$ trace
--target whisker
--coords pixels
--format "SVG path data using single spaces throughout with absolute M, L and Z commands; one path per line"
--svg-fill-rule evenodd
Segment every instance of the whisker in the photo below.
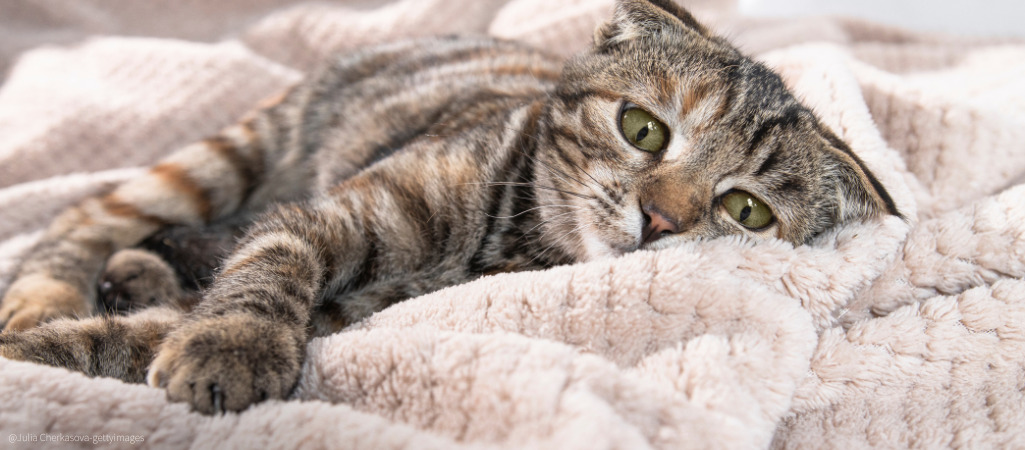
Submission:
M 598 197 L 591 195 L 590 196 L 583 194 L 577 193 L 572 191 L 545 186 L 535 186 L 536 188 L 554 191 L 562 193 L 584 199 L 592 200 L 590 199 L 595 199 Z
M 545 169 L 550 173 L 568 184 L 570 180 L 585 187 L 591 188 L 586 183 L 562 170 L 544 162 L 530 155 L 524 153 L 523 155 L 532 161 Z
M 577 170 L 585 175 L 593 181 L 599 186 L 604 186 L 587 171 L 583 169 L 580 165 L 573 161 L 566 159 L 562 159 L 574 166 Z
M 527 233 L 533 232 L 536 229 L 548 223 L 550 223 L 562 217 L 573 213 L 577 211 L 567 211 L 569 212 L 560 213 L 540 222 L 533 227 L 528 230 Z
M 479 185 L 502 186 L 513 186 L 532 187 L 542 189 L 555 191 L 580 198 L 591 200 L 597 198 L 596 196 L 583 194 L 553 187 L 523 182 L 477 182 L 473 183 L 464 183 L 461 185 Z
M 593 190 L 594 189 L 582 180 L 567 173 L 567 172 L 543 162 L 537 160 L 544 168 L 550 172 L 554 171 L 563 176 L 559 178 L 566 182 L 564 177 L 568 178 L 573 181 L 589 189 Z M 593 179 L 594 178 L 578 167 L 578 169 Z M 600 183 L 597 184 L 600 186 Z
M 533 156 L 522 151 L 523 149 L 513 148 L 525 157 L 529 159 L 536 164 L 540 165 L 554 175 L 561 175 L 564 182 L 566 177 L 577 183 L 589 188 L 591 188 L 581 180 L 563 171 L 548 164 Z M 516 132 L 528 137 L 534 141 L 535 145 L 540 145 L 541 143 L 536 136 L 526 133 L 522 130 L 513 127 L 505 126 L 506 129 Z M 579 170 L 582 170 L 578 167 Z
M 555 188 L 550 186 L 540 185 L 529 183 L 507 182 L 493 182 L 489 184 L 496 185 L 523 186 L 528 186 L 540 189 L 554 191 L 562 193 L 584 199 L 595 199 L 596 197 L 592 195 L 587 195 L 564 189 Z
M 538 259 L 545 256 L 557 247 L 560 242 L 565 240 L 574 234 L 585 228 L 588 224 L 583 223 L 563 233 L 558 237 L 553 239 L 551 244 L 547 246 L 530 260 L 530 264 L 533 264 Z
M 583 207 L 576 205 L 568 205 L 555 204 L 551 205 L 542 205 L 527 209 L 513 215 L 507 216 L 493 216 L 487 213 L 486 216 L 498 219 L 511 219 L 532 211 L 548 207 L 557 207 L 568 208 L 583 209 Z

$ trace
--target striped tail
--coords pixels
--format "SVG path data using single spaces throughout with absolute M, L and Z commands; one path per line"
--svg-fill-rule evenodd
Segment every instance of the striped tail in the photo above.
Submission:
M 94 314 L 96 280 L 107 258 L 116 251 L 135 245 L 162 228 L 171 225 L 200 225 L 223 219 L 244 211 L 258 211 L 273 201 L 306 193 L 309 184 L 295 181 L 309 178 L 307 156 L 300 145 L 288 145 L 289 124 L 297 122 L 299 107 L 289 104 L 291 95 L 280 95 L 260 105 L 260 109 L 211 138 L 184 147 L 159 162 L 144 175 L 126 182 L 104 195 L 87 199 L 59 215 L 24 262 L 18 275 L 0 303 L 0 328 L 15 330 L 27 329 L 54 318 L 72 316 L 84 317 Z

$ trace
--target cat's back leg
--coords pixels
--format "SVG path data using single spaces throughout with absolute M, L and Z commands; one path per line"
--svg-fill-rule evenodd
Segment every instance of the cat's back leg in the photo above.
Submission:
M 98 302 L 106 314 L 122 315 L 142 309 L 160 305 L 173 305 L 184 299 L 186 295 L 178 276 L 168 262 L 158 255 L 146 250 L 132 248 L 119 251 L 109 258 L 98 282 Z
M 220 223 L 201 227 L 176 226 L 161 230 L 143 242 L 140 247 L 121 250 L 109 258 L 98 281 L 99 303 L 108 315 L 76 320 L 56 320 L 25 331 L 0 333 L 0 356 L 10 359 L 30 361 L 81 372 L 91 376 L 114 377 L 127 382 L 142 383 L 149 365 L 163 339 L 198 302 L 201 289 L 211 284 L 215 268 L 232 247 L 241 227 L 238 223 Z
M 119 251 L 108 259 L 97 284 L 99 306 L 108 314 L 126 314 L 157 305 L 174 305 L 188 311 L 198 301 L 202 290 L 211 284 L 215 273 L 223 260 L 230 254 L 249 219 L 244 217 L 238 221 L 217 223 L 206 226 L 175 226 L 162 229 L 142 242 L 139 246 Z
M 97 316 L 81 320 L 59 319 L 31 329 L 16 333 L 6 332 L 0 334 L 0 357 L 37 363 L 78 371 L 90 376 L 113 377 L 127 382 L 143 383 L 149 366 L 160 344 L 172 329 L 178 326 L 186 312 L 172 306 L 161 306 L 147 309 L 131 316 Z
M 202 225 L 228 218 L 242 211 L 260 210 L 271 202 L 304 196 L 309 188 L 310 168 L 308 150 L 290 138 L 301 115 L 302 100 L 290 95 L 277 100 L 213 137 L 187 146 L 166 157 L 138 178 L 127 181 L 106 194 L 87 199 L 60 214 L 49 227 L 35 248 L 23 262 L 15 279 L 0 302 L 0 328 L 7 330 L 28 329 L 53 318 L 90 316 L 96 311 L 96 281 L 108 257 L 116 251 L 133 246 L 160 230 L 173 225 Z

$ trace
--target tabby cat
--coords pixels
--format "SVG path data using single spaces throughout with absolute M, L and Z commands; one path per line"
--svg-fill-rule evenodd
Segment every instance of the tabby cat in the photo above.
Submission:
M 666 247 L 688 240 L 733 235 L 803 244 L 835 224 L 898 213 L 889 195 L 849 148 L 788 93 L 778 76 L 713 34 L 671 0 L 619 0 L 612 19 L 596 31 L 593 48 L 565 62 L 517 43 L 478 38 L 439 38 L 384 45 L 333 60 L 307 80 L 214 137 L 180 149 L 139 177 L 62 213 L 27 259 L 2 301 L 0 355 L 165 387 L 168 397 L 204 413 L 241 410 L 264 399 L 286 397 L 296 382 L 310 336 L 333 333 L 398 301 L 497 272 L 530 270 Z M 248 223 L 229 255 L 208 267 L 221 267 L 194 303 L 180 285 L 181 272 L 150 252 L 128 249 L 156 234 L 175 246 L 167 230 L 221 228 L 230 237 L 239 223 Z M 55 318 L 94 315 L 98 296 L 111 299 L 115 309 L 156 304 L 131 315 L 59 320 Z

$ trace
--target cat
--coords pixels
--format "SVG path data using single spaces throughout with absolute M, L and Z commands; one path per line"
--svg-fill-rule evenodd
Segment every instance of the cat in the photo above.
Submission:
M 58 216 L 26 261 L 0 304 L 0 354 L 165 388 L 168 398 L 206 414 L 242 410 L 263 399 L 286 397 L 297 381 L 306 343 L 312 336 L 333 333 L 391 304 L 495 272 L 526 271 L 662 248 L 692 240 L 740 234 L 754 240 L 780 239 L 800 246 L 837 224 L 899 214 L 889 194 L 844 142 L 787 91 L 779 76 L 712 33 L 672 0 L 617 0 L 612 18 L 596 30 L 593 47 L 566 61 L 517 43 L 484 38 L 433 38 L 377 46 L 329 61 L 306 80 L 216 136 L 182 148 L 145 174 Z M 210 274 L 184 276 L 166 250 L 160 255 L 132 248 L 148 238 L 168 249 L 191 239 L 173 235 L 230 236 L 187 246 L 218 260 L 206 266 L 214 274 L 209 287 L 193 282 Z M 93 315 L 97 296 L 112 310 L 141 309 L 128 314 L 72 320 L 59 318 Z

